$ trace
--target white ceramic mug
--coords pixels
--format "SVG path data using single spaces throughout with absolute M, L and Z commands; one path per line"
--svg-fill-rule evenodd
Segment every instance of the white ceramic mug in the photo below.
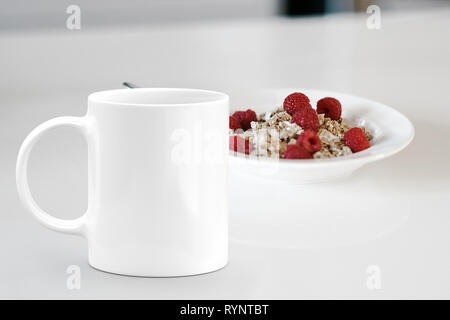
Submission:
M 87 114 L 82 117 L 61 117 L 50 120 L 35 128 L 24 141 L 19 152 L 16 170 L 17 185 L 21 201 L 41 224 L 56 231 L 84 236 L 88 242 L 88 257 L 90 265 L 101 270 L 113 273 L 140 276 L 181 276 L 210 272 L 224 267 L 227 263 L 228 247 L 227 180 L 228 128 L 229 97 L 225 94 L 211 91 L 188 89 L 152 89 L 143 88 L 113 90 L 94 93 L 89 96 Z M 63 126 L 73 127 L 85 136 L 88 144 L 88 209 L 82 216 L 73 220 L 64 220 L 49 215 L 36 204 L 30 192 L 27 180 L 27 165 L 30 152 L 37 140 L 50 129 Z

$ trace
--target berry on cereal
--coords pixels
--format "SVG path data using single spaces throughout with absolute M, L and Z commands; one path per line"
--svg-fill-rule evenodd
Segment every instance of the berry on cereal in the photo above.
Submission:
M 301 133 L 296 143 L 298 145 L 299 145 L 303 146 L 306 150 L 312 154 L 313 154 L 318 151 L 321 150 L 321 143 L 320 139 L 315 131 L 308 129 L 309 130 L 305 130 L 302 134 Z
M 327 117 L 333 120 L 337 120 L 340 119 L 341 115 L 342 107 L 341 109 L 341 104 L 337 99 L 330 97 L 326 97 L 321 99 L 317 102 L 317 113 L 320 114 L 324 114 L 326 118 Z
M 315 110 L 311 108 L 302 108 L 293 115 L 292 118 L 291 122 L 296 124 L 300 126 L 305 130 L 310 129 L 317 132 L 320 126 L 317 114 Z
M 229 116 L 229 128 L 234 130 L 242 128 L 241 127 L 241 125 L 239 121 L 236 117 L 232 116 Z
M 249 109 L 245 111 L 236 111 L 232 116 L 236 118 L 240 123 L 241 126 L 244 131 L 250 129 L 251 125 L 251 122 L 256 121 L 257 121 L 257 117 L 255 112 L 253 110 Z
M 370 143 L 366 136 L 365 132 L 360 128 L 356 127 L 355 127 L 346 132 L 344 136 L 344 141 L 345 145 L 349 147 L 352 151 L 353 152 L 358 152 L 366 149 L 370 147 Z
M 302 146 L 294 144 L 290 145 L 288 145 L 285 153 L 284 156 L 285 159 L 312 159 L 312 155 Z
M 304 94 L 299 92 L 295 92 L 287 96 L 284 101 L 283 106 L 284 110 L 287 112 L 292 116 L 302 108 L 307 107 L 311 107 L 309 98 L 305 95 Z
M 248 154 L 250 153 L 250 146 L 249 141 L 239 136 L 230 136 L 229 139 L 229 149 L 235 152 L 243 153 Z

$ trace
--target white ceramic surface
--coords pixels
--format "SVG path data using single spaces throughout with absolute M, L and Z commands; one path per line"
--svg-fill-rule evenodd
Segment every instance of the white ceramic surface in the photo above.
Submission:
M 232 104 L 232 111 L 241 110 L 251 108 L 258 114 L 271 110 L 282 105 L 285 97 L 293 92 L 303 92 L 310 98 L 311 104 L 315 109 L 318 100 L 324 97 L 334 97 L 341 101 L 342 107 L 342 117 L 347 118 L 352 125 L 363 125 L 373 134 L 374 138 L 369 149 L 347 156 L 330 159 L 318 159 L 304 160 L 252 158 L 242 155 L 230 153 L 230 169 L 234 173 L 247 175 L 272 181 L 299 184 L 304 184 L 329 181 L 345 177 L 364 165 L 390 156 L 400 151 L 410 143 L 414 136 L 414 127 L 408 119 L 397 111 L 383 104 L 359 97 L 334 92 L 306 89 L 273 89 L 253 92 L 235 99 Z
M 203 273 L 220 269 L 227 263 L 228 245 L 227 210 L 227 132 L 228 96 L 219 92 L 185 89 L 121 89 L 94 93 L 88 97 L 88 113 L 83 117 L 60 117 L 45 122 L 32 131 L 21 147 L 17 162 L 17 185 L 21 200 L 38 221 L 47 227 L 56 231 L 84 236 L 88 242 L 90 265 L 98 269 L 114 273 L 138 276 L 179 276 Z M 61 126 L 70 126 L 82 133 L 87 140 L 89 161 L 88 206 L 86 213 L 74 220 L 63 220 L 49 215 L 36 204 L 29 190 L 27 178 L 27 163 L 30 152 L 36 142 L 49 130 Z M 213 148 L 204 140 L 211 136 L 215 136 Z

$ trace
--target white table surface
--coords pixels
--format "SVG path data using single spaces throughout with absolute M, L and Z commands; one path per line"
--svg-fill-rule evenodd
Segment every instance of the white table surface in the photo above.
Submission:
M 61 30 L 0 33 L 0 298 L 144 298 L 148 299 L 295 298 L 450 298 L 450 150 L 449 146 L 450 90 L 450 8 L 437 11 L 382 13 L 382 30 L 367 30 L 366 15 L 340 15 L 321 18 L 206 22 L 109 28 L 91 28 L 86 24 L 78 31 Z M 359 223 L 374 221 L 397 221 L 389 232 L 374 233 L 374 237 L 356 239 L 350 244 L 339 243 L 338 233 L 331 233 L 326 246 L 314 246 L 314 234 L 310 235 L 309 244 L 297 249 L 273 249 L 230 242 L 230 264 L 222 271 L 200 276 L 177 278 L 137 278 L 112 275 L 95 270 L 87 265 L 86 240 L 49 231 L 38 224 L 20 205 L 15 188 L 14 170 L 16 155 L 20 144 L 30 130 L 38 124 L 55 116 L 85 114 L 87 94 L 102 89 L 120 87 L 121 81 L 133 81 L 143 86 L 196 87 L 225 91 L 236 97 L 250 89 L 279 87 L 310 87 L 351 93 L 386 103 L 404 113 L 416 126 L 416 138 L 407 149 L 389 159 L 368 165 L 344 182 L 312 187 L 320 203 L 327 200 L 325 191 L 333 193 L 333 199 L 350 195 Z M 32 155 L 30 167 L 31 186 L 39 204 L 59 217 L 77 217 L 86 207 L 86 147 L 81 138 L 69 131 L 61 130 L 42 141 Z M 245 191 L 256 186 L 251 180 L 237 182 L 232 178 L 231 213 L 235 216 L 250 210 L 274 210 L 274 203 L 282 203 L 280 211 L 294 207 L 292 214 L 296 214 L 298 187 L 259 186 L 258 193 L 246 196 Z M 68 290 L 66 269 L 70 264 L 81 267 L 81 290 Z M 381 289 L 368 290 L 366 270 L 372 264 L 381 269 Z M 269 197 L 273 201 L 270 206 L 251 206 Z

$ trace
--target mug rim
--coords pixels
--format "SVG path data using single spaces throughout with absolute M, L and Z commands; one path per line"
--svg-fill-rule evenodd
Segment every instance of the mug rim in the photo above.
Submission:
M 225 102 L 229 101 L 229 97 L 227 94 L 217 91 L 203 89 L 185 88 L 132 88 L 134 89 L 126 88 L 121 89 L 115 89 L 98 91 L 88 95 L 88 102 L 119 106 L 128 106 L 151 107 L 190 106 L 199 106 L 219 102 Z M 141 103 L 121 101 L 116 101 L 112 98 L 106 98 L 110 95 L 125 92 L 171 92 L 169 91 L 178 92 L 189 92 L 216 96 L 209 100 L 203 101 L 195 101 L 171 103 Z

